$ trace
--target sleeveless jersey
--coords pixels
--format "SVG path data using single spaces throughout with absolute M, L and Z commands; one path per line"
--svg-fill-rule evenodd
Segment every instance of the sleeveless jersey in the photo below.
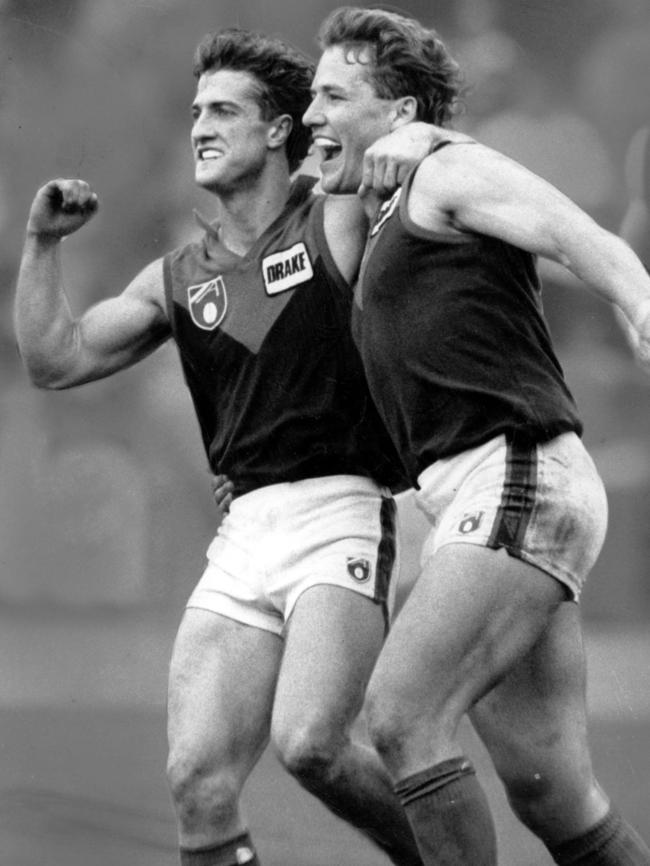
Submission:
M 310 192 L 315 179 L 302 177 L 295 182 L 285 209 L 243 258 L 221 246 L 216 231 L 208 229 L 202 239 L 167 254 L 163 263 L 167 310 L 185 378 L 194 403 L 211 470 L 228 475 L 238 495 L 268 484 L 336 474 L 365 475 L 391 487 L 399 484 L 398 459 L 369 396 L 361 362 L 350 331 L 352 293 L 334 263 L 325 238 L 323 224 L 324 198 Z
M 533 441 L 545 441 L 571 429 L 581 435 L 582 425 L 552 346 L 541 308 L 540 287 L 533 255 L 489 236 L 442 237 L 415 225 L 407 214 L 407 201 L 415 169 L 400 190 L 380 209 L 372 227 L 355 294 L 352 329 L 363 359 L 373 398 L 414 483 L 423 470 L 437 460 L 477 446 L 502 433 L 518 431 Z

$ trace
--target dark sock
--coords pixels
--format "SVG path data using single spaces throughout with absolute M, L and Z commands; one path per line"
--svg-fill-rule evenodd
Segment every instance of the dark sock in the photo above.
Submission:
M 495 829 L 486 797 L 477 779 L 472 764 L 466 758 L 461 757 L 448 760 L 404 779 L 396 785 L 395 790 L 403 805 L 414 832 L 425 866 L 496 866 L 497 861 Z
M 602 820 L 580 837 L 548 849 L 558 866 L 650 866 L 650 850 L 638 834 L 623 818 L 618 812 L 611 810 Z
M 249 833 L 245 832 L 228 841 L 204 848 L 196 849 L 181 848 L 180 853 L 181 866 L 260 866 Z

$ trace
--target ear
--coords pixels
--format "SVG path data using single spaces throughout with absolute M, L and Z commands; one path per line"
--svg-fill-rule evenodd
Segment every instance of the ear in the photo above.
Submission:
M 394 114 L 391 124 L 391 131 L 416 120 L 417 116 L 417 100 L 412 96 L 408 96 L 396 99 L 393 110 Z
M 292 118 L 286 113 L 275 118 L 269 127 L 267 134 L 267 141 L 269 149 L 277 149 L 283 147 L 286 143 L 293 126 Z

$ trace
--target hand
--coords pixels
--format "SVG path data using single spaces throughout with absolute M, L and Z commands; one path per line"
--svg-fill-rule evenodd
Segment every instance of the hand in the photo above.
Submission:
M 98 208 L 98 198 L 87 183 L 81 180 L 57 179 L 49 182 L 38 191 L 32 203 L 28 220 L 27 229 L 28 234 L 56 239 L 60 239 L 78 230 L 94 216 Z
M 634 323 L 619 307 L 615 307 L 616 316 L 624 332 L 638 364 L 646 373 L 650 374 L 650 298 L 641 303 L 634 316 Z
M 211 488 L 217 509 L 221 521 L 230 510 L 234 487 L 233 483 L 224 475 L 212 475 L 210 480 Z
M 426 157 L 437 142 L 449 137 L 448 131 L 443 128 L 421 122 L 412 122 L 398 128 L 389 134 L 379 139 L 364 152 L 362 181 L 357 194 L 362 197 L 372 190 L 381 198 L 385 198 L 394 192 L 396 188 L 402 184 L 410 171 Z

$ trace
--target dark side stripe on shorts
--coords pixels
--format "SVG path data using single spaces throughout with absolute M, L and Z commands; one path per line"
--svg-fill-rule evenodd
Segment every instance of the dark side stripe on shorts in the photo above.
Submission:
M 390 581 L 396 558 L 396 503 L 392 497 L 382 496 L 380 511 L 380 520 L 381 536 L 378 548 L 374 601 L 385 605 L 388 599 Z
M 526 531 L 528 527 L 534 506 L 537 482 L 537 448 L 534 442 L 513 433 L 507 435 L 506 469 L 502 497 L 487 546 L 495 549 L 504 547 L 516 554 L 521 552 Z

